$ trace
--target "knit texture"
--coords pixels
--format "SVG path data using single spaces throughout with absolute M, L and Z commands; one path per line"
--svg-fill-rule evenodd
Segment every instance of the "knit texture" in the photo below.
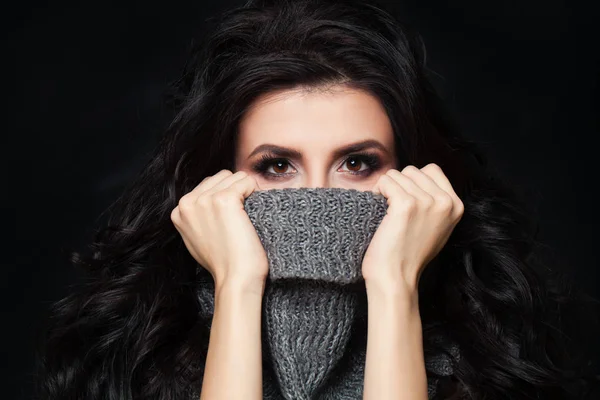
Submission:
M 361 270 L 362 260 L 370 242 L 387 209 L 387 201 L 382 195 L 350 189 L 332 188 L 287 188 L 253 192 L 244 202 L 244 207 L 265 249 L 269 263 L 269 274 L 263 300 L 262 336 L 263 346 L 263 399 L 283 400 L 336 399 L 362 399 L 367 329 L 367 297 Z M 199 273 L 198 293 L 202 316 L 209 322 L 214 310 L 214 286 L 205 273 Z M 452 375 L 451 361 L 444 353 L 425 359 L 427 369 L 441 375 Z M 428 392 L 430 400 L 436 395 L 437 378 L 429 378 Z M 459 354 L 457 346 L 448 346 L 450 353 L 458 359 Z M 193 395 L 197 399 L 199 389 Z
M 351 189 L 329 188 L 302 188 L 300 189 L 276 189 L 254 192 L 245 201 L 245 209 L 258 234 L 265 249 L 270 264 L 269 275 L 271 280 L 290 278 L 300 278 L 345 284 L 362 281 L 361 263 L 370 241 L 387 210 L 387 202 L 383 196 Z

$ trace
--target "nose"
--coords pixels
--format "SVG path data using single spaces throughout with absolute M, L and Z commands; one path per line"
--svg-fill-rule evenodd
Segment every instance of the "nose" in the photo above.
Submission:
M 309 188 L 326 188 L 331 187 L 332 183 L 327 175 L 328 174 L 308 174 L 304 183 L 303 181 L 303 186 Z

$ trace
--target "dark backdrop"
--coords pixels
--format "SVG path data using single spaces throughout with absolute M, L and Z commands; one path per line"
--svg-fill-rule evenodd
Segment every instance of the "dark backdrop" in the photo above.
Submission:
M 78 277 L 66 261 L 69 249 L 85 244 L 101 213 L 138 171 L 154 145 L 169 116 L 161 107 L 161 92 L 180 73 L 188 46 L 207 16 L 239 1 L 130 2 L 70 4 L 17 3 L 2 15 L 3 112 L 2 150 L 6 180 L 2 197 L 4 214 L 15 227 L 2 253 L 9 255 L 1 276 L 3 343 L 2 398 L 29 398 L 31 391 L 34 336 L 49 303 L 65 295 Z M 426 41 L 429 66 L 437 72 L 436 82 L 449 105 L 458 115 L 467 136 L 482 143 L 494 164 L 525 194 L 537 212 L 541 223 L 540 237 L 571 270 L 582 289 L 599 297 L 597 246 L 597 173 L 598 25 L 593 11 L 557 0 L 532 0 L 489 2 L 474 0 L 405 0 L 391 7 L 420 31 Z

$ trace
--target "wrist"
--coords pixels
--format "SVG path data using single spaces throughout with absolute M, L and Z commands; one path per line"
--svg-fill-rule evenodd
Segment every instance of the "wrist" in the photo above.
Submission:
M 391 304 L 402 307 L 407 310 L 418 310 L 419 298 L 417 288 L 413 288 L 406 284 L 401 282 L 397 282 L 390 280 L 378 281 L 380 280 L 365 280 L 365 285 L 367 293 L 369 304 L 373 304 L 382 305 Z
M 255 276 L 255 277 L 232 275 L 215 281 L 215 298 L 225 293 L 229 296 L 254 296 L 262 298 L 264 291 L 266 281 L 266 277 Z

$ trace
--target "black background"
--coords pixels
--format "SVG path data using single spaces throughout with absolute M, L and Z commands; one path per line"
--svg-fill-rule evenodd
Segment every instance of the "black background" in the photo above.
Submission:
M 2 398 L 28 398 L 31 394 L 34 337 L 49 303 L 65 295 L 78 277 L 66 261 L 69 249 L 85 244 L 101 213 L 133 177 L 149 155 L 169 116 L 161 106 L 161 93 L 182 69 L 187 49 L 207 17 L 240 1 L 129 2 L 41 3 L 16 3 L 2 14 L 3 123 L 2 150 L 6 180 L 1 201 L 7 226 L 8 240 L 3 240 L 6 264 L 1 275 L 3 338 Z M 598 265 L 598 140 L 598 26 L 595 13 L 584 5 L 553 0 L 533 0 L 489 2 L 470 0 L 409 0 L 389 7 L 416 28 L 425 39 L 429 67 L 437 73 L 436 82 L 449 106 L 456 112 L 468 137 L 481 143 L 495 166 L 511 180 L 537 210 L 541 228 L 540 239 L 570 268 L 581 288 L 599 298 Z

